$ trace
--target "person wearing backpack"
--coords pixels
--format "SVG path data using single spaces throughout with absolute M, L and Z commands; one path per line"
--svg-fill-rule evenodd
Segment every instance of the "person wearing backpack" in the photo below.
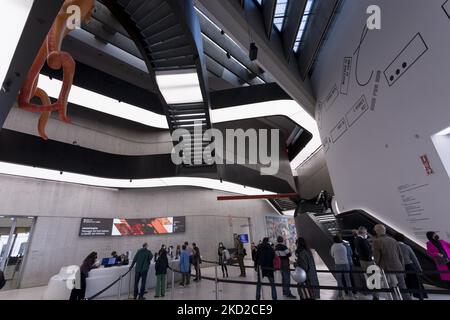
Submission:
M 275 252 L 274 267 L 276 270 L 280 270 L 282 276 L 283 292 L 283 296 L 290 298 L 296 298 L 296 296 L 291 293 L 290 286 L 291 280 L 290 282 L 291 277 L 290 270 L 290 258 L 292 254 L 289 249 L 284 243 L 284 240 L 282 236 L 278 236 L 277 241 L 278 242 L 275 248 Z
M 163 297 L 165 296 L 166 282 L 167 268 L 168 270 L 169 264 L 167 255 L 167 251 L 165 249 L 161 249 L 159 253 L 158 252 L 158 257 L 156 262 L 155 265 L 155 272 L 157 281 L 156 282 L 155 298 Z
M 218 250 L 219 264 L 220 265 L 222 270 L 223 276 L 225 279 L 225 274 L 227 278 L 228 276 L 228 272 L 227 268 L 226 263 L 229 259 L 229 253 L 225 246 L 224 246 L 222 242 L 219 244 Z
M 334 243 L 331 247 L 330 253 L 335 263 L 335 268 L 338 272 L 334 275 L 337 281 L 338 287 L 340 288 L 338 291 L 338 299 L 343 301 L 344 297 L 344 291 L 347 291 L 349 298 L 353 300 L 353 294 L 350 290 L 351 286 L 352 288 L 350 277 L 350 267 L 349 263 L 351 259 L 348 252 L 347 247 L 344 243 L 341 235 L 338 234 L 333 237 Z M 345 290 L 341 289 L 345 287 Z
M 275 285 L 274 276 L 274 269 L 273 262 L 275 257 L 275 253 L 273 249 L 269 243 L 269 238 L 264 238 L 262 244 L 259 245 L 257 249 L 256 258 L 255 268 L 257 272 L 257 276 L 258 280 L 256 291 L 256 300 L 260 300 L 261 296 L 261 286 L 262 278 L 267 277 L 271 285 L 272 297 L 273 300 L 277 300 L 277 293 Z

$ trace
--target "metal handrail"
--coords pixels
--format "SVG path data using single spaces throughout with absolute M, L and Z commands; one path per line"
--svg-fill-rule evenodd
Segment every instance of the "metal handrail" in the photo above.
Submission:
M 386 274 L 404 274 L 425 275 L 449 274 L 450 274 L 450 270 L 445 271 L 431 270 L 423 270 L 419 272 L 411 271 L 385 271 Z M 328 270 L 316 270 L 317 273 L 347 273 L 362 274 L 366 274 L 366 271 L 352 270 L 346 271 L 330 269 Z M 272 268 L 268 267 L 260 267 L 264 270 L 279 271 L 279 269 Z M 220 265 L 220 263 L 218 262 L 203 260 L 203 262 L 212 264 L 216 264 Z M 240 267 L 235 262 L 231 264 L 226 264 L 227 266 Z M 250 266 L 246 265 L 245 268 L 250 269 L 255 269 L 255 266 Z M 295 269 L 289 269 L 289 271 L 295 271 Z
M 393 289 L 388 288 L 384 289 L 369 289 L 366 287 L 363 288 L 359 287 L 350 287 L 328 286 L 317 286 L 308 284 L 303 287 L 314 289 L 331 290 L 353 290 L 373 293 L 377 292 L 384 293 L 392 293 Z M 202 276 L 202 279 L 210 281 L 215 281 L 223 283 L 238 284 L 255 285 L 270 286 L 273 284 L 261 282 L 260 283 L 252 281 L 235 280 L 215 278 L 204 276 Z M 417 289 L 398 289 L 403 293 L 419 293 L 442 294 L 450 294 L 450 290 L 428 289 L 421 290 Z M 290 284 L 289 287 L 293 288 L 297 288 L 303 284 Z M 285 285 L 281 283 L 274 283 L 273 285 L 277 287 L 282 287 Z M 177 273 L 182 273 L 180 270 L 170 269 Z M 212 263 L 211 261 L 206 263 Z
M 242 284 L 249 285 L 274 286 L 279 287 L 288 286 L 292 288 L 304 287 L 309 289 L 332 290 L 352 290 L 373 293 L 391 293 L 395 290 L 401 293 L 438 294 L 450 294 L 450 290 L 440 289 L 402 289 L 396 288 L 374 289 L 365 288 L 351 286 L 347 287 L 314 285 L 306 284 L 293 284 L 287 285 L 280 283 L 264 283 L 260 281 L 248 281 L 224 279 L 219 279 L 217 275 L 217 267 L 221 264 L 217 261 L 201 260 L 206 263 L 214 264 L 215 270 L 215 278 L 202 276 L 202 279 L 215 282 L 216 292 L 216 299 L 218 299 L 218 283 Z M 450 271 L 427 271 L 417 272 L 395 271 L 386 271 L 385 274 L 414 274 L 418 275 L 427 274 L 433 274 L 450 273 Z M 94 299 L 122 280 L 126 275 L 132 271 L 131 267 L 126 273 L 122 275 L 116 280 L 104 289 L 86 300 Z M 366 274 L 366 272 L 353 270 L 346 271 L 338 270 L 317 270 L 316 273 L 333 273 Z M 181 271 L 168 266 L 168 269 L 172 271 L 172 289 L 171 295 L 173 301 L 174 298 L 174 277 L 175 273 L 183 274 Z M 271 268 L 260 267 L 260 269 L 277 271 L 277 269 Z M 256 267 L 250 266 L 245 266 L 245 268 L 250 268 L 254 269 Z M 228 264 L 229 266 L 238 267 L 238 265 L 232 264 Z M 295 269 L 288 269 L 291 271 L 295 271 Z M 121 286 L 119 283 L 119 290 L 121 290 Z M 190 276 L 194 276 L 192 272 Z

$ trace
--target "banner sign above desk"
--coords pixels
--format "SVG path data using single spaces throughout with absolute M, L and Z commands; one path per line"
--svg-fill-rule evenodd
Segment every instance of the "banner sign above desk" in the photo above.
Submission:
M 119 237 L 128 236 L 138 236 L 151 235 L 166 234 L 181 233 L 185 232 L 185 217 L 166 217 L 162 218 L 130 219 L 123 219 L 117 218 L 113 219 L 107 218 L 83 218 L 81 221 L 79 236 L 115 236 Z

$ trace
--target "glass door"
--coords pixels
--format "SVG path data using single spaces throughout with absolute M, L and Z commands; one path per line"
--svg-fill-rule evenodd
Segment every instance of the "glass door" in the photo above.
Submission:
M 10 248 L 12 241 L 12 233 L 14 221 L 14 218 L 1 216 L 0 219 L 0 270 L 5 270 L 6 262 L 9 254 Z
M 33 217 L 0 217 L 0 232 L 1 238 L 0 246 L 2 246 L 0 261 L 0 269 L 3 270 L 5 278 L 7 282 L 4 289 L 15 289 L 19 287 L 20 281 L 21 271 L 29 243 L 31 233 L 35 218 Z

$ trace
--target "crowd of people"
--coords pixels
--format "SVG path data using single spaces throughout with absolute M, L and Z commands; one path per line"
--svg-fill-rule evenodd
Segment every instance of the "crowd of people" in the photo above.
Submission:
M 147 278 L 151 265 L 153 259 L 156 278 L 155 298 L 164 297 L 167 284 L 166 279 L 169 267 L 169 260 L 179 260 L 179 269 L 182 273 L 182 279 L 181 286 L 189 285 L 191 276 L 192 265 L 196 274 L 194 281 L 201 281 L 201 270 L 200 265 L 202 262 L 199 247 L 193 242 L 191 247 L 187 241 L 182 245 L 178 245 L 175 251 L 173 246 L 167 247 L 164 245 L 155 253 L 148 249 L 148 244 L 144 243 L 140 249 L 136 252 L 129 268 L 130 270 L 134 269 L 134 288 L 133 295 L 134 299 L 145 300 Z M 80 267 L 80 288 L 75 288 L 71 290 L 70 300 L 84 300 L 86 291 L 86 280 L 91 270 L 100 267 L 97 252 L 91 252 L 83 261 Z M 113 266 L 128 265 L 128 254 L 118 255 L 116 251 L 113 251 L 110 258 L 114 259 Z
M 360 282 L 364 286 L 367 282 L 364 274 L 370 274 L 369 268 L 375 265 L 379 267 L 382 272 L 381 283 L 381 289 L 399 289 L 396 294 L 395 290 L 391 298 L 398 299 L 410 300 L 414 297 L 420 300 L 428 298 L 425 292 L 421 274 L 423 270 L 418 258 L 411 247 L 405 243 L 405 235 L 398 233 L 391 237 L 387 235 L 386 228 L 382 223 L 374 226 L 374 236 L 369 235 L 367 228 L 363 226 L 353 231 L 353 238 L 348 241 L 343 240 L 340 235 L 336 235 L 330 253 L 334 260 L 338 287 L 342 288 L 338 294 L 338 299 L 344 299 L 345 294 L 351 299 L 356 295 L 355 284 Z M 434 232 L 428 232 L 427 254 L 435 261 L 438 271 L 448 271 L 450 264 L 449 258 L 450 254 L 450 246 L 447 242 L 440 240 L 438 235 Z M 450 281 L 450 273 L 441 273 L 440 278 L 445 281 Z M 379 300 L 380 292 L 372 291 L 371 294 L 374 300 Z M 361 270 L 365 273 L 353 273 L 354 270 Z M 369 291 L 362 291 L 361 294 L 365 294 Z
M 362 226 L 353 231 L 353 237 L 346 242 L 339 233 L 334 236 L 334 242 L 330 249 L 330 254 L 334 262 L 334 276 L 337 282 L 338 292 L 338 299 L 355 299 L 360 294 L 365 296 L 369 294 L 376 300 L 380 300 L 380 293 L 367 287 L 367 278 L 371 273 L 371 266 L 377 266 L 380 271 L 380 289 L 388 289 L 393 292 L 392 299 L 399 299 L 410 300 L 414 297 L 421 300 L 428 298 L 425 292 L 421 274 L 423 270 L 418 258 L 411 247 L 405 243 L 405 235 L 398 233 L 391 237 L 387 235 L 386 226 L 379 224 L 373 228 L 374 236 L 370 235 L 366 227 Z M 291 291 L 291 254 L 282 237 L 278 237 L 276 245 L 270 243 L 268 238 L 263 239 L 258 246 L 252 245 L 252 256 L 255 263 L 255 269 L 258 273 L 258 283 L 256 291 L 256 299 L 259 300 L 261 296 L 261 279 L 268 278 L 271 285 L 272 299 L 277 300 L 277 293 L 275 283 L 275 273 L 278 269 L 281 273 L 283 296 L 290 298 L 296 298 Z M 304 238 L 297 238 L 295 254 L 296 259 L 293 265 L 302 269 L 306 275 L 306 281 L 296 286 L 300 299 L 320 299 L 320 287 L 313 255 Z M 442 271 L 439 278 L 444 281 L 450 281 L 450 273 L 446 272 L 450 270 L 450 243 L 440 239 L 436 232 L 427 232 L 427 253 L 435 261 L 438 271 Z
M 383 288 L 397 288 L 401 290 L 410 289 L 413 293 L 399 291 L 403 299 L 409 300 L 413 297 L 421 300 L 427 298 L 421 276 L 422 268 L 413 250 L 405 241 L 405 236 L 399 233 L 392 237 L 388 236 L 384 225 L 378 223 L 373 230 L 375 235 L 371 236 L 364 225 L 353 231 L 353 237 L 347 241 L 339 234 L 334 236 L 334 242 L 330 249 L 330 254 L 335 263 L 333 272 L 338 285 L 338 299 L 354 299 L 358 294 L 371 295 L 375 301 L 380 298 L 380 293 L 366 288 L 368 275 L 372 266 L 378 266 L 382 272 Z M 296 284 L 299 299 L 320 299 L 320 286 L 313 254 L 305 239 L 300 237 L 296 242 L 296 248 L 293 253 L 286 245 L 284 237 L 279 236 L 276 240 L 276 244 L 270 242 L 270 238 L 265 238 L 256 245 L 251 243 L 251 254 L 257 276 L 256 299 L 261 300 L 261 280 L 267 278 L 270 282 L 272 299 L 277 300 L 277 292 L 275 282 L 275 271 L 281 273 L 283 297 L 297 299 L 291 290 L 291 267 L 300 268 L 305 275 L 305 281 Z M 192 269 L 196 270 L 194 281 L 202 281 L 201 270 L 202 259 L 199 247 L 194 243 L 185 242 L 174 250 L 173 246 L 162 245 L 160 250 L 154 254 L 148 248 L 147 242 L 136 252 L 129 269 L 135 268 L 134 289 L 134 299 L 145 300 L 147 278 L 152 259 L 154 259 L 156 279 L 155 298 L 164 297 L 167 283 L 166 278 L 169 267 L 169 259 L 178 261 L 182 277 L 180 286 L 184 287 L 190 285 Z M 217 255 L 224 279 L 229 276 L 228 267 L 236 262 L 240 270 L 240 277 L 246 277 L 246 267 L 243 260 L 247 254 L 242 240 L 234 234 L 234 257 L 221 241 L 218 246 Z M 436 232 L 428 232 L 427 254 L 435 261 L 438 271 L 450 271 L 450 243 L 440 239 Z M 84 300 L 86 290 L 86 281 L 89 271 L 99 266 L 96 252 L 92 252 L 84 260 L 80 268 L 80 278 L 81 288 L 72 290 L 70 300 Z M 119 265 L 128 265 L 128 255 L 119 255 L 114 251 L 110 254 Z M 440 273 L 442 281 L 450 281 L 450 273 Z

